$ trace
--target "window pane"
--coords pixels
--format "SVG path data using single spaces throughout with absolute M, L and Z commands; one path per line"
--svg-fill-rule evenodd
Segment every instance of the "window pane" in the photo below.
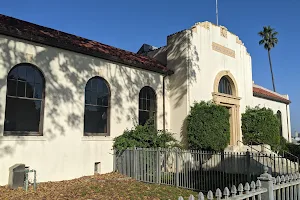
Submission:
M 102 98 L 103 97 L 99 96 L 97 98 L 97 105 L 100 105 L 101 107 L 102 103 Z
M 146 103 L 146 110 L 150 110 L 150 106 L 151 100 L 147 100 Z
M 35 97 L 34 96 L 34 88 L 33 83 L 28 83 L 27 81 L 26 86 L 26 97 L 31 98 Z
M 16 96 L 16 89 L 17 81 L 13 80 L 8 80 L 7 87 L 7 95 L 14 96 Z
M 222 77 L 219 83 L 219 85 L 218 89 L 219 93 L 229 94 L 232 95 L 232 90 L 231 85 L 229 81 L 226 77 Z
M 6 104 L 6 109 L 4 129 L 6 131 L 17 131 L 38 132 L 39 130 L 40 117 L 41 107 L 41 101 L 36 101 L 25 99 L 13 98 L 7 97 Z
M 97 80 L 97 92 L 99 93 L 103 93 L 104 91 L 104 84 L 102 80 L 98 79 Z
M 19 80 L 21 80 L 25 81 L 26 79 L 26 70 L 27 66 L 19 66 L 18 69 Z
M 42 84 L 35 84 L 35 88 L 33 89 L 35 89 L 34 94 L 34 98 L 41 99 L 42 99 L 43 90 L 42 89 Z
M 91 81 L 91 87 L 92 91 L 97 92 L 97 80 L 95 79 L 91 79 L 90 83 Z
M 34 82 L 37 83 L 43 84 L 43 78 L 41 73 L 37 70 L 35 70 L 35 75 Z
M 149 112 L 145 111 L 139 111 L 139 125 L 145 125 L 145 124 L 150 117 L 149 114 Z
M 87 90 L 85 92 L 85 103 L 87 104 L 91 104 L 91 92 Z
M 156 99 L 155 94 L 152 88 L 147 86 L 143 88 L 142 88 L 139 95 L 139 123 L 140 125 L 144 125 L 150 118 L 150 115 L 154 115 L 152 114 L 155 113 L 156 109 Z M 153 118 L 151 124 L 154 124 L 155 122 L 155 118 Z
M 35 70 L 33 67 L 28 67 L 26 71 L 26 81 L 29 82 L 33 83 L 34 82 Z
M 154 112 L 156 111 L 156 101 L 152 100 L 150 102 L 150 106 L 148 108 L 149 111 Z
M 102 90 L 103 94 L 108 94 L 109 92 L 109 90 L 107 85 L 103 80 L 102 82 Z
M 107 117 L 108 119 L 107 112 L 107 108 L 98 106 L 85 106 L 84 126 L 84 132 L 87 133 L 107 133 Z
M 8 79 L 17 79 L 18 77 L 18 67 L 15 67 L 14 69 L 9 72 Z
M 144 99 L 142 99 L 142 110 L 147 110 L 146 104 L 146 100 Z
M 17 96 L 21 97 L 25 97 L 25 90 L 26 82 L 20 81 L 18 81 L 17 84 Z
M 90 100 L 90 104 L 95 105 L 97 105 L 97 93 L 96 92 L 92 92 L 90 93 L 91 99 Z
M 140 99 L 139 100 L 139 110 L 143 109 L 142 106 L 142 101 L 144 100 Z
M 103 103 L 102 104 L 103 106 L 107 106 L 108 108 L 108 95 L 107 95 L 103 97 L 103 102 L 102 100 Z
M 97 99 L 97 105 L 104 106 L 108 106 L 108 96 L 105 96 L 99 95 Z
M 86 85 L 85 90 L 91 90 L 91 80 L 89 80 Z

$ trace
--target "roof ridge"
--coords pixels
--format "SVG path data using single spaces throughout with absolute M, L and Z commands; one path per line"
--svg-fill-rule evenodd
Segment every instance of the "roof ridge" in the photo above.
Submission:
M 133 52 L 92 40 L 79 36 L 62 31 L 51 28 L 12 17 L 0 14 L 0 34 L 7 35 L 46 45 L 81 53 L 125 64 L 133 66 L 151 71 L 155 71 L 161 73 L 168 71 L 167 67 L 162 63 L 154 58 L 137 54 Z
M 135 54 L 137 54 L 133 52 L 128 50 L 122 49 L 121 48 L 106 44 L 103 43 L 98 41 L 86 38 L 82 36 L 76 35 L 72 33 L 70 33 L 53 28 L 49 27 L 34 23 L 20 19 L 9 16 L 8 16 L 1 14 L 0 13 L 0 17 L 2 16 L 12 19 L 10 20 L 15 20 L 20 21 L 24 23 L 29 24 L 35 26 L 36 26 L 47 29 L 54 31 L 58 33 L 61 33 L 76 37 L 82 39 L 87 40 L 92 42 L 96 42 L 103 45 L 112 47 L 122 51 L 126 51 L 126 52 Z
M 286 97 L 286 96 L 277 92 L 275 92 L 271 90 L 260 85 L 258 85 L 254 83 L 253 82 L 253 87 L 255 87 L 263 89 L 276 95 L 278 95 L 284 98 L 289 99 L 287 98 Z

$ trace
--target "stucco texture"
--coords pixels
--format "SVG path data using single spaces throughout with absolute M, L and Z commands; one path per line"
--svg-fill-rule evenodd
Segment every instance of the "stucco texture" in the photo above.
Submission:
M 30 167 L 37 170 L 38 181 L 51 181 L 69 179 L 86 175 L 94 174 L 94 162 L 101 162 L 101 173 L 111 172 L 113 168 L 112 144 L 115 137 L 121 135 L 126 128 L 131 128 L 138 123 L 138 99 L 140 89 L 145 86 L 150 86 L 155 90 L 157 98 L 157 128 L 162 130 L 162 101 L 162 75 L 155 73 L 134 68 L 88 56 L 28 42 L 5 36 L 0 36 L 0 151 L 0 185 L 7 185 L 9 167 L 17 163 L 23 163 Z M 45 99 L 43 127 L 43 136 L 3 136 L 6 99 L 6 89 L 7 75 L 11 68 L 20 63 L 30 63 L 38 67 L 44 75 L 45 81 Z M 110 118 L 109 122 L 110 136 L 96 136 L 90 137 L 84 136 L 83 130 L 84 106 L 84 94 L 86 82 L 94 76 L 100 76 L 107 81 L 111 91 L 110 106 Z M 168 112 L 166 112 L 166 127 L 168 124 Z

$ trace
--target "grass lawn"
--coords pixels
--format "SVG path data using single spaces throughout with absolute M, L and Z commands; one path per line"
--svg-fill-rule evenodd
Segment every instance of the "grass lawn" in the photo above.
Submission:
M 67 181 L 51 182 L 42 183 L 38 184 L 37 192 L 34 192 L 32 186 L 27 193 L 22 189 L 13 190 L 6 187 L 0 187 L 0 199 L 9 200 L 56 200 L 64 200 L 68 199 L 83 200 L 107 200 L 111 199 L 115 200 L 120 199 L 125 199 L 136 200 L 140 199 L 155 200 L 177 200 L 179 196 L 183 196 L 186 200 L 190 194 L 197 195 L 197 193 L 189 190 L 169 186 L 143 183 L 128 178 L 116 173 L 111 173 L 107 174 L 82 177 L 80 178 Z

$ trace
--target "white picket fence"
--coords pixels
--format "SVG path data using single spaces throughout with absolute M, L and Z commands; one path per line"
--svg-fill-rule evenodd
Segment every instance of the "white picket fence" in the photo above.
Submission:
M 241 184 L 237 187 L 233 185 L 230 191 L 226 186 L 223 192 L 219 189 L 216 190 L 215 194 L 211 191 L 208 192 L 206 200 L 224 200 L 222 199 L 232 200 L 242 200 L 246 199 L 259 200 L 300 200 L 300 174 L 298 173 L 288 175 L 274 178 L 269 174 L 267 173 L 268 169 L 266 166 L 264 174 L 261 175 L 256 182 L 256 183 L 252 181 L 250 185 L 247 182 L 244 186 Z M 201 200 L 205 200 L 204 194 L 201 191 L 196 198 L 192 194 L 187 200 L 194 200 L 196 199 Z M 184 200 L 184 198 L 180 196 L 177 200 Z

